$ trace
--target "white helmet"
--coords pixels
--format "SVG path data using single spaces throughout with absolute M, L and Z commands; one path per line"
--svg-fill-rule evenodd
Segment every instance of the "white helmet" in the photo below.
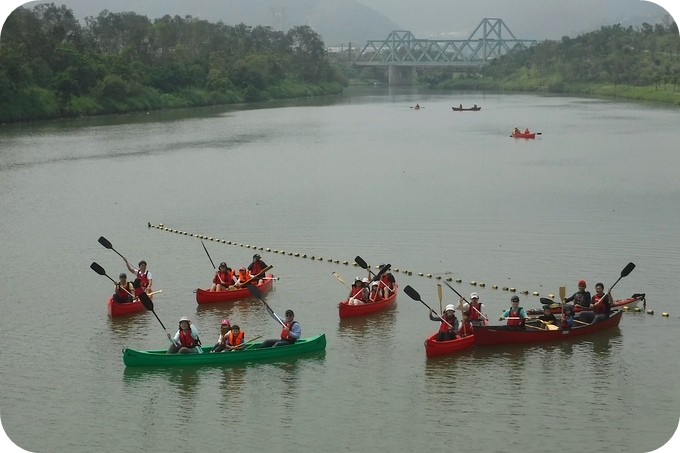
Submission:
M 445 311 L 450 311 L 448 310 L 455 311 L 455 306 L 452 304 L 448 304 L 447 306 L 446 304 Z

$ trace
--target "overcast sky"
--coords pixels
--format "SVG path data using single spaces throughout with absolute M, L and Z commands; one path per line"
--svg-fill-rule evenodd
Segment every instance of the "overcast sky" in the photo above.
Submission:
M 412 31 L 416 36 L 424 38 L 440 35 L 455 34 L 448 39 L 459 39 L 467 37 L 483 18 L 501 18 L 518 39 L 558 39 L 565 35 L 574 36 L 600 27 L 591 25 L 594 19 L 610 17 L 620 20 L 627 11 L 640 10 L 642 0 L 447 0 L 355 0 L 378 11 L 405 29 Z M 680 2 L 676 0 L 656 0 L 655 3 L 672 15 L 677 22 L 680 17 Z M 3 23 L 10 12 L 18 6 L 28 3 L 20 0 L 0 0 L 0 22 Z M 91 0 L 92 5 L 102 5 L 97 11 L 116 5 L 116 0 Z M 53 0 L 56 5 L 69 4 L 69 0 Z M 642 5 L 642 9 L 655 9 L 654 5 Z M 553 36 L 545 35 L 553 30 Z M 455 36 L 456 32 L 466 36 Z
M 612 24 L 623 19 L 633 11 L 658 11 L 662 13 L 660 5 L 674 3 L 677 17 L 680 13 L 679 0 L 660 0 L 654 4 L 637 0 L 419 0 L 355 0 L 380 12 L 396 23 L 420 37 L 424 38 L 428 35 L 446 34 L 456 30 L 464 36 L 454 36 L 450 39 L 467 38 L 483 18 L 500 18 L 517 37 L 523 39 L 558 39 L 565 35 L 574 36 L 600 28 L 599 24 L 608 17 L 613 17 L 612 22 L 604 22 Z M 665 10 L 673 16 L 672 11 L 666 6 Z

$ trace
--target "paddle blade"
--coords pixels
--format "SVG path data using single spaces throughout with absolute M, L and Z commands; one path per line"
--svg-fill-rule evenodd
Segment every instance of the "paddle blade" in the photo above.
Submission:
M 92 262 L 90 266 L 92 270 L 93 270 L 100 275 L 105 276 L 106 276 L 106 272 L 98 263 L 94 262 Z
M 108 249 L 112 249 L 113 247 L 110 241 L 108 241 L 105 237 L 101 236 L 100 237 L 98 240 L 98 242 L 106 248 Z
M 138 296 L 144 307 L 148 310 L 153 312 L 154 308 L 153 302 L 152 301 L 150 297 L 144 292 L 142 292 Z
M 378 273 L 374 276 L 373 281 L 375 281 L 379 280 L 381 276 L 391 268 L 391 264 L 385 264 Z
M 559 297 L 563 303 L 566 297 L 566 287 L 562 286 L 560 287 L 559 288 Z
M 634 269 L 636 265 L 632 262 L 628 262 L 630 263 L 622 270 L 620 275 L 621 277 L 625 277 L 630 274 L 633 269 Z
M 262 300 L 262 294 L 260 290 L 254 285 L 249 283 L 246 286 L 250 293 L 255 297 Z
M 441 305 L 443 296 L 442 292 L 442 288 L 441 284 L 437 284 L 438 297 Z
M 421 297 L 417 291 L 409 285 L 408 285 L 404 288 L 404 292 L 410 297 L 414 300 L 419 301 L 421 301 Z
M 360 256 L 356 256 L 355 258 L 355 262 L 362 268 L 365 269 L 367 269 L 368 265 L 367 264 Z

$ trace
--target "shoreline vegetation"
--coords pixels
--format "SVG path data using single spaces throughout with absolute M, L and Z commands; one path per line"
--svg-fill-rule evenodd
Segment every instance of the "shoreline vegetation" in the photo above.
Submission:
M 10 123 L 218 105 L 226 105 L 341 94 L 348 85 L 387 84 L 385 68 L 347 66 L 350 54 L 328 54 L 320 36 L 308 26 L 297 26 L 287 32 L 276 31 L 269 27 L 213 23 L 192 17 L 166 16 L 152 21 L 133 12 L 115 13 L 104 10 L 96 17 L 87 17 L 83 26 L 68 8 L 51 3 L 38 5 L 30 9 L 19 7 L 6 19 L 0 38 L 0 123 Z M 517 91 L 657 102 L 680 106 L 680 35 L 673 19 L 668 15 L 661 24 L 625 28 L 618 24 L 572 38 L 563 37 L 561 41 L 544 40 L 529 50 L 516 48 L 481 68 L 479 73 L 457 73 L 451 68 L 430 68 L 420 71 L 415 83 L 432 89 L 501 92 Z
M 243 24 L 232 26 L 191 17 L 167 16 L 153 20 L 133 12 L 114 13 L 104 10 L 96 17 L 86 17 L 83 25 L 75 18 L 70 8 L 49 3 L 30 8 L 19 7 L 8 16 L 0 37 L 0 123 L 6 123 L 149 111 L 153 110 L 248 103 L 271 100 L 340 94 L 348 83 L 341 71 L 330 65 L 324 44 L 319 35 L 307 26 L 297 26 L 285 32 L 262 26 L 251 27 Z

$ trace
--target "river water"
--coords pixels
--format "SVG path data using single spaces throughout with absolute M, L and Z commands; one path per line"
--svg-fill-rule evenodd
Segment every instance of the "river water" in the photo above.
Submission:
M 182 110 L 0 127 L 0 230 L 3 331 L 0 410 L 4 431 L 22 449 L 38 452 L 222 451 L 449 451 L 454 444 L 469 451 L 492 452 L 648 452 L 663 446 L 675 432 L 680 416 L 678 373 L 678 288 L 680 245 L 680 157 L 677 146 L 680 111 L 666 107 L 593 99 L 498 94 L 421 92 L 412 88 L 353 89 L 338 97 L 249 106 Z M 438 308 L 437 283 L 444 279 L 465 296 L 476 290 L 494 322 L 516 293 L 526 309 L 540 306 L 539 299 L 565 286 L 570 295 L 582 277 L 592 292 L 598 280 L 611 287 L 629 261 L 637 267 L 614 287 L 615 298 L 646 292 L 649 312 L 625 312 L 619 328 L 571 342 L 520 347 L 487 347 L 437 359 L 425 359 L 423 340 L 436 329 L 426 307 L 400 292 L 395 308 L 379 315 L 340 321 L 336 306 L 348 291 L 331 273 L 336 272 L 347 282 L 366 272 L 351 264 L 357 254 L 372 265 L 389 262 L 401 287 L 412 285 L 428 305 Z M 329 341 L 325 353 L 288 361 L 212 368 L 125 369 L 120 350 L 166 348 L 163 328 L 150 312 L 110 319 L 104 307 L 113 283 L 88 268 L 96 260 L 113 277 L 125 269 L 121 257 L 96 242 L 101 235 L 134 263 L 145 258 L 154 277 L 156 315 L 170 331 L 185 314 L 199 327 L 205 345 L 215 342 L 222 317 L 240 325 L 248 337 L 276 337 L 279 330 L 257 299 L 198 307 L 193 290 L 210 284 L 214 269 L 198 238 L 159 229 L 159 225 L 234 243 L 203 240 L 213 262 L 226 261 L 233 267 L 249 264 L 255 248 L 280 278 L 265 298 L 278 314 L 292 307 L 306 337 L 323 331 Z M 513 139 L 508 135 L 514 126 L 542 132 L 535 140 Z M 483 106 L 481 112 L 452 112 L 458 104 Z M 444 304 L 457 302 L 457 295 L 444 285 Z

